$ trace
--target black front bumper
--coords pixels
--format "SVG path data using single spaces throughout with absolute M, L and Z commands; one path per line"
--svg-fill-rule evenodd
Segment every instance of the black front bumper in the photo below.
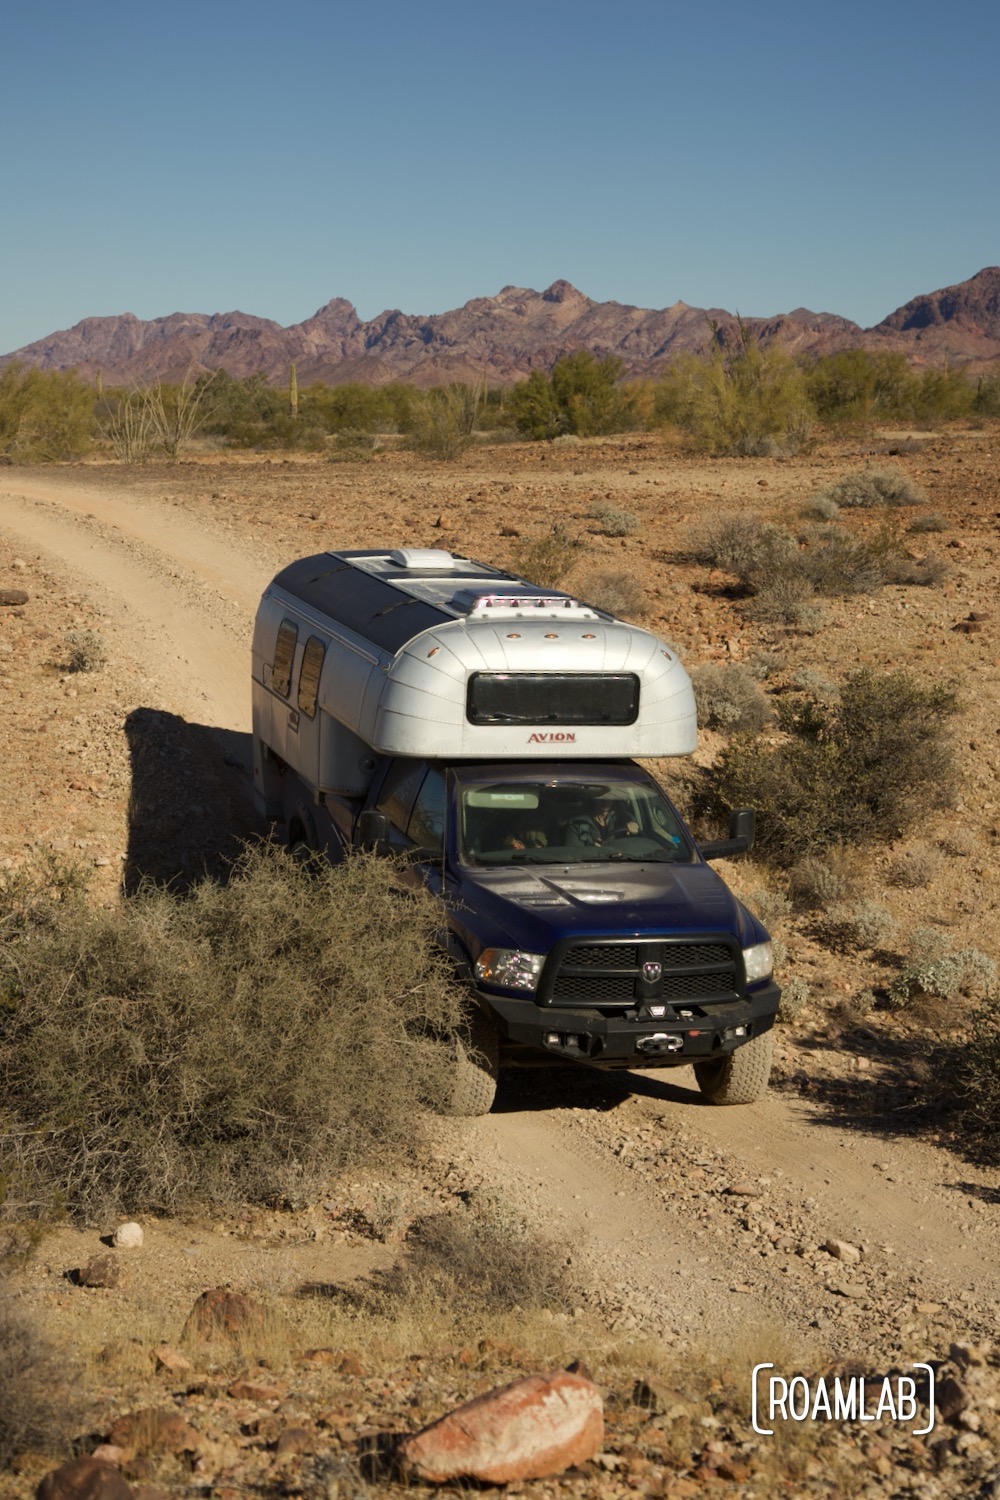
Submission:
M 676 1066 L 726 1054 L 773 1027 L 781 989 L 771 982 L 740 999 L 700 1005 L 695 1016 L 652 1018 L 638 1009 L 607 1015 L 590 1009 L 541 1006 L 531 999 L 496 995 L 479 990 L 480 999 L 493 1016 L 505 1041 L 516 1046 L 601 1068 L 650 1068 Z

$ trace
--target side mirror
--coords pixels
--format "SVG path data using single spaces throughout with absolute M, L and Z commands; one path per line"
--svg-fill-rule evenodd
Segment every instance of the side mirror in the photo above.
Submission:
M 744 808 L 733 810 L 730 817 L 728 838 L 704 843 L 700 847 L 700 851 L 705 861 L 747 852 L 752 846 L 755 838 L 755 809 Z
M 390 848 L 390 826 L 388 817 L 384 814 L 367 808 L 359 816 L 357 830 L 357 842 L 360 849 L 382 855 L 388 854 Z

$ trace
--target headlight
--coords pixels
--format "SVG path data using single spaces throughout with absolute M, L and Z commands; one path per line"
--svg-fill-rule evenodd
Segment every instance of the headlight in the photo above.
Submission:
M 749 984 L 754 982 L 769 978 L 773 971 L 773 944 L 769 941 L 749 947 L 743 950 L 746 979 Z
M 532 991 L 536 989 L 546 956 L 514 950 L 490 948 L 483 951 L 475 966 L 477 978 L 487 983 L 508 988 Z

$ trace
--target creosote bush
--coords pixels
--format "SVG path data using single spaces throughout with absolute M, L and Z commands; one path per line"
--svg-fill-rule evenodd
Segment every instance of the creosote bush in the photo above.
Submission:
M 971 1037 L 956 1050 L 951 1063 L 952 1087 L 959 1101 L 962 1125 L 968 1131 L 980 1137 L 987 1153 L 994 1159 L 1000 1154 L 1000 993 L 993 987 L 981 999 L 974 1009 L 971 1021 Z
M 880 947 L 893 936 L 896 924 L 887 909 L 868 899 L 859 899 L 852 902 L 832 904 L 816 924 L 817 934 L 827 946 L 837 951 L 848 953 L 857 949 L 872 949 Z
M 770 746 L 750 736 L 739 736 L 726 747 L 715 766 L 705 808 L 724 817 L 735 807 L 752 806 L 757 809 L 757 848 L 764 858 L 788 865 L 839 843 L 863 845 L 900 837 L 930 811 L 950 804 L 956 783 L 956 762 L 946 730 L 957 706 L 954 691 L 944 687 L 924 687 L 904 670 L 881 675 L 866 667 L 845 679 L 838 704 L 820 704 L 807 699 L 783 708 L 780 722 L 788 738 Z
M 75 1217 L 176 1210 L 188 1203 L 276 1202 L 308 1192 L 321 1173 L 406 1151 L 421 1102 L 446 1098 L 450 1070 L 447 1045 L 462 999 L 432 935 L 441 918 L 432 900 L 402 892 L 392 866 L 366 857 L 304 867 L 271 846 L 248 848 L 226 886 L 205 880 L 185 898 L 148 885 L 117 909 L 93 908 L 57 870 L 16 877 L 0 888 L 0 1090 L 6 1115 L 0 1158 L 9 1211 L 43 1212 L 61 1198 Z
M 789 891 L 793 903 L 799 910 L 811 910 L 828 907 L 847 901 L 856 894 L 861 878 L 860 858 L 855 852 L 834 844 L 821 857 L 811 853 L 806 854 L 789 870 Z

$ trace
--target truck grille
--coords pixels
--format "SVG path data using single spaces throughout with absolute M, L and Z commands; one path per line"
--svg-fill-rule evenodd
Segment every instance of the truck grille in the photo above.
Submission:
M 571 946 L 554 955 L 550 973 L 543 982 L 541 999 L 555 1005 L 590 1004 L 620 1007 L 657 1001 L 676 1004 L 732 1000 L 738 995 L 742 979 L 741 955 L 735 945 L 722 941 L 671 942 L 667 939 L 652 939 L 618 943 L 606 942 Z M 652 979 L 643 976 L 643 965 L 658 964 L 661 972 Z

